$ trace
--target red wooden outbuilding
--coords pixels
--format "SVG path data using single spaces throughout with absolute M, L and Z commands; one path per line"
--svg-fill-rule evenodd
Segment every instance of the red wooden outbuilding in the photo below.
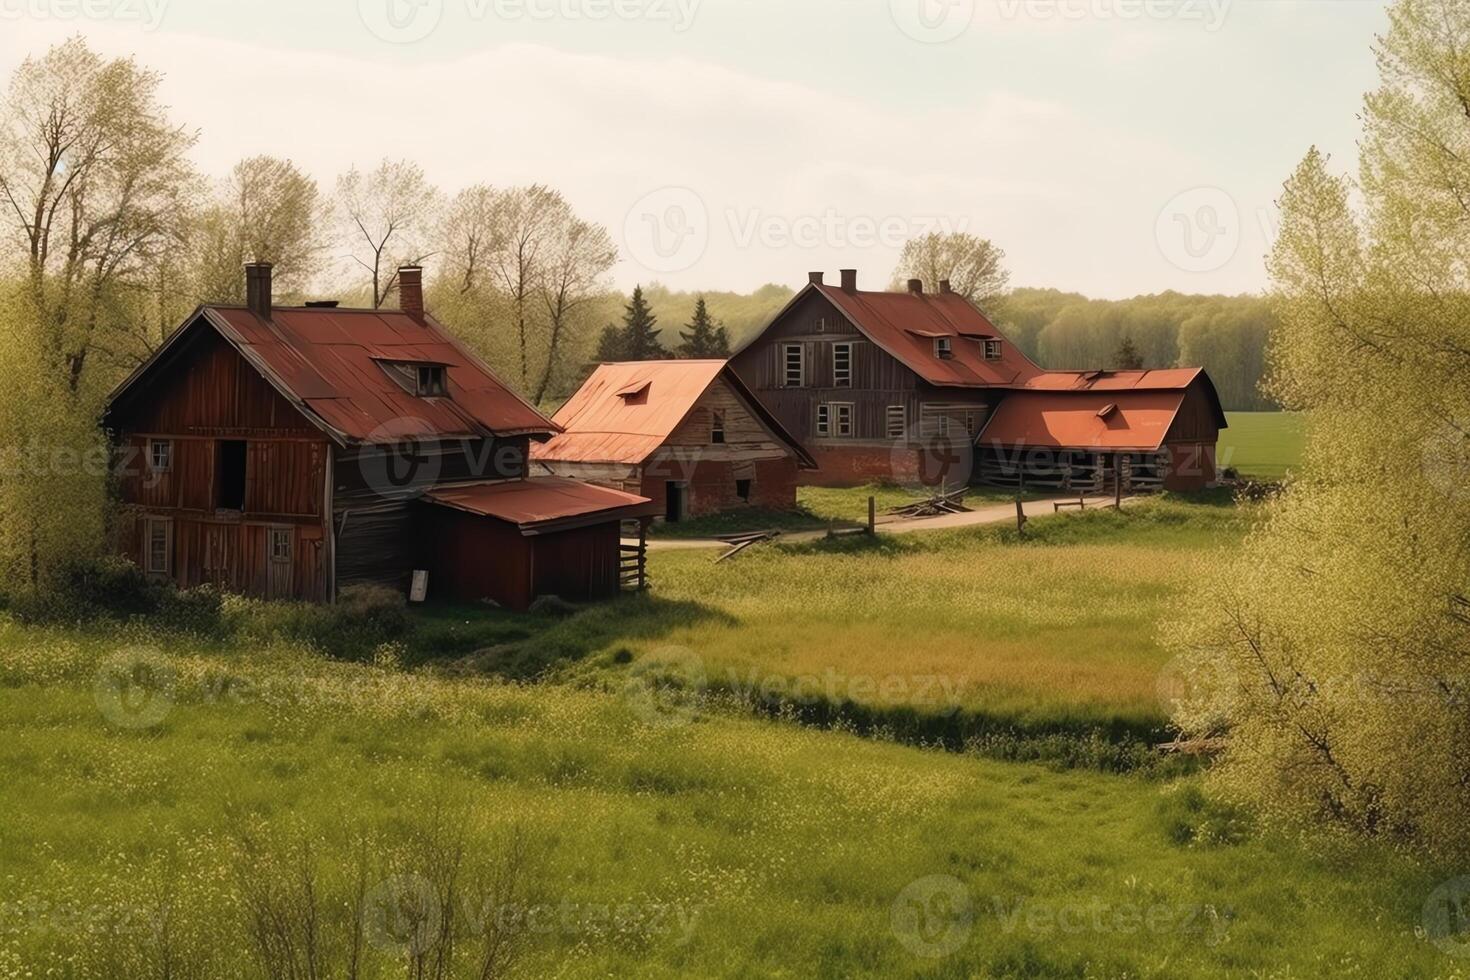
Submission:
M 247 268 L 247 304 L 201 306 L 110 396 L 103 421 L 115 443 L 122 512 L 120 547 L 151 575 L 188 587 L 208 582 L 232 592 L 275 598 L 332 600 L 343 586 L 370 582 L 407 590 L 416 570 L 428 572 L 428 595 L 492 600 L 521 609 L 542 593 L 573 599 L 602 597 L 618 590 L 619 521 L 646 519 L 654 509 L 646 498 L 570 481 L 529 477 L 529 446 L 560 431 L 424 312 L 420 269 L 399 270 L 401 310 L 340 309 L 334 303 L 282 308 L 273 304 L 269 264 Z

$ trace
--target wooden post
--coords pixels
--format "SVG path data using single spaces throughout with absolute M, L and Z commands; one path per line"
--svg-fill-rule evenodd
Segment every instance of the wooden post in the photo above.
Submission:
M 651 518 L 644 517 L 639 520 L 639 543 L 638 554 L 637 587 L 640 592 L 647 589 L 647 576 L 646 572 L 647 562 L 647 543 L 646 539 L 647 531 Z
M 1115 453 L 1113 458 L 1114 462 L 1114 503 L 1115 509 L 1121 510 L 1122 490 L 1122 455 Z
M 876 504 L 875 497 L 870 495 L 868 499 L 868 523 L 867 530 L 870 535 L 875 534 L 876 530 Z
M 1024 537 L 1024 526 L 1027 519 L 1024 512 L 1023 502 L 1024 480 L 1024 464 L 1018 472 L 1018 482 L 1015 502 L 1018 537 Z

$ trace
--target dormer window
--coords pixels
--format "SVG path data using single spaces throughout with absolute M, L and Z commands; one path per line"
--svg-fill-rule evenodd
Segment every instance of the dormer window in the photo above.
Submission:
M 952 339 L 948 337 L 938 337 L 934 339 L 935 356 L 941 359 L 949 359 L 953 357 L 952 344 Z
M 987 361 L 1000 360 L 1002 356 L 1002 342 L 997 339 L 985 339 L 983 343 L 984 356 Z
M 447 367 L 442 364 L 417 361 L 410 362 L 379 360 L 378 364 L 390 378 L 406 392 L 419 397 L 447 397 L 449 394 L 447 386 Z
M 441 365 L 429 365 L 421 364 L 416 366 L 416 394 L 421 397 L 442 396 L 447 394 L 445 366 Z

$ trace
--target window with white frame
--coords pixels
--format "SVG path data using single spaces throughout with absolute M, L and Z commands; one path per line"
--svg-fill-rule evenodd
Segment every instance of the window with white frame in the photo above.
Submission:
M 935 352 L 937 357 L 943 359 L 948 359 L 953 356 L 952 347 L 952 339 L 948 337 L 939 337 L 934 340 L 935 346 Z
M 155 473 L 167 472 L 171 469 L 172 459 L 172 441 L 164 439 L 149 440 L 148 447 L 148 456 L 150 468 Z
M 784 367 L 783 380 L 783 387 L 801 387 L 805 384 L 804 359 L 804 350 L 802 344 L 784 344 L 783 349 L 783 363 Z
M 831 407 L 833 431 L 837 437 L 850 437 L 854 435 L 853 418 L 853 405 L 849 403 L 833 403 Z
M 906 405 L 899 404 L 886 406 L 886 433 L 887 437 L 896 439 L 904 437 L 907 428 Z
M 288 528 L 270 528 L 269 533 L 269 553 L 272 562 L 290 562 L 292 558 L 292 530 Z
M 852 386 L 852 374 L 853 344 L 849 342 L 833 344 L 833 387 L 846 388 Z
M 150 574 L 167 575 L 171 573 L 172 541 L 172 523 L 166 519 L 150 518 L 145 521 L 145 561 L 146 571 Z
M 986 360 L 999 360 L 1002 356 L 1002 342 L 997 339 L 988 339 L 983 342 L 984 348 L 984 356 Z
M 825 403 L 816 405 L 815 435 L 823 437 L 830 435 L 830 412 L 829 405 Z

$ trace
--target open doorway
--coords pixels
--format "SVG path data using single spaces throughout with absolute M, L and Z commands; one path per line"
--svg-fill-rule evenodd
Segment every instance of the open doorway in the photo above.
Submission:
M 666 481 L 666 495 L 665 518 L 667 522 L 674 523 L 683 520 L 685 516 L 685 498 L 687 490 L 686 485 L 673 481 Z
M 218 440 L 217 445 L 216 474 L 216 508 L 222 510 L 242 510 L 245 498 L 247 446 L 244 440 Z

